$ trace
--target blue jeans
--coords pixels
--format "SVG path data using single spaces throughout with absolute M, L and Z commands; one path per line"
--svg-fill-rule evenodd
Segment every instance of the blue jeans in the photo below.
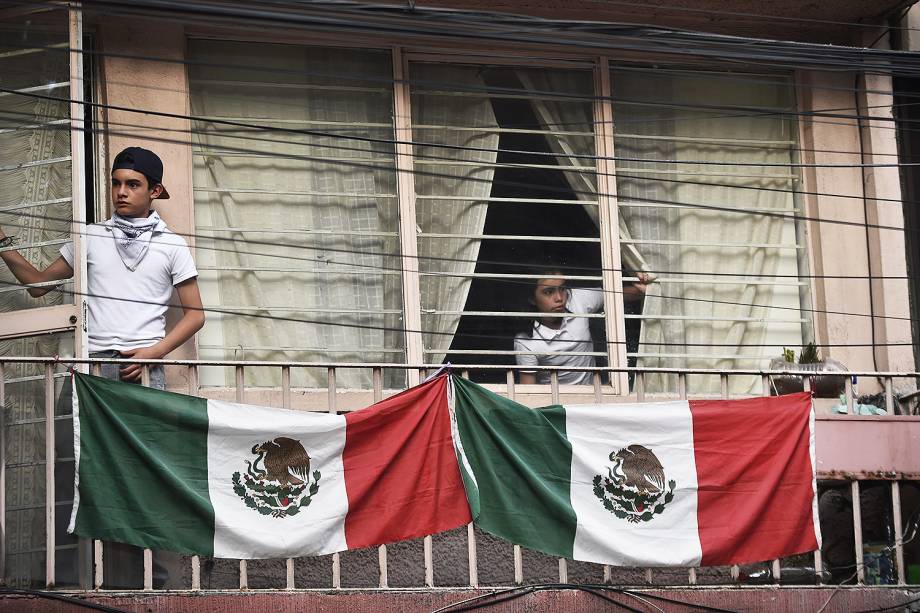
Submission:
M 166 390 L 165 373 L 163 365 L 151 365 L 149 368 L 149 387 L 155 389 L 162 390 Z M 120 369 L 125 365 L 121 364 L 100 364 L 101 369 L 98 374 L 104 378 L 115 380 L 120 380 Z M 105 351 L 91 352 L 89 358 L 118 358 L 122 357 L 118 350 L 106 350 Z

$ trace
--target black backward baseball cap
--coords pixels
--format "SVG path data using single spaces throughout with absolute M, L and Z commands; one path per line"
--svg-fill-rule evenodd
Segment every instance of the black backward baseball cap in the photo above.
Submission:
M 113 172 L 118 169 L 124 169 L 133 170 L 141 173 L 151 178 L 163 187 L 161 194 L 156 198 L 161 199 L 169 199 L 170 196 L 162 182 L 163 172 L 163 163 L 159 156 L 151 151 L 140 147 L 128 147 L 115 156 L 112 167 Z

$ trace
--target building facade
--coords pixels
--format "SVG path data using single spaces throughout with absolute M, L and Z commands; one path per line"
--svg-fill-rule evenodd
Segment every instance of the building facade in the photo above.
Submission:
M 891 79 L 911 75 L 918 59 L 891 46 L 905 2 L 843 2 L 832 11 L 782 4 L 758 16 L 745 2 L 692 2 L 641 9 L 631 2 L 526 3 L 506 2 L 389 5 L 200 2 L 179 11 L 162 2 L 87 2 L 80 8 L 29 5 L 0 7 L 0 186 L 0 224 L 35 265 L 48 265 L 67 240 L 81 249 L 81 227 L 111 214 L 108 171 L 112 156 L 127 145 L 145 145 L 164 158 L 170 198 L 156 209 L 193 247 L 208 320 L 201 334 L 170 357 L 190 361 L 167 368 L 170 389 L 261 404 L 316 410 L 351 410 L 405 387 L 445 361 L 529 404 L 684 396 L 769 395 L 771 361 L 810 343 L 852 372 L 915 372 L 908 252 L 917 228 L 907 227 Z M 91 546 L 65 536 L 74 465 L 67 407 L 62 400 L 68 358 L 85 358 L 85 269 L 44 299 L 31 299 L 5 270 L 0 271 L 0 381 L 4 381 L 4 576 L 11 585 L 84 585 L 92 564 Z M 588 314 L 591 346 L 571 354 L 595 360 L 594 386 L 519 385 L 514 337 L 533 328 L 533 284 L 548 275 L 602 294 L 603 310 Z M 842 477 L 850 504 L 861 496 L 857 480 L 881 477 L 887 506 L 920 474 L 915 416 L 890 414 L 890 419 L 824 420 L 823 478 Z M 886 393 L 889 413 L 903 413 L 895 398 L 917 388 L 913 376 L 862 376 L 846 386 L 851 413 L 856 394 Z M 655 278 L 638 302 L 631 294 L 643 273 Z M 482 581 L 499 585 L 518 581 L 516 552 L 509 575 Z M 905 519 L 883 514 L 874 519 L 900 533 Z M 899 561 L 902 583 L 919 553 Z M 437 583 L 426 565 L 422 585 Z M 301 568 L 299 587 L 314 585 Z M 62 362 L 16 361 L 56 356 Z M 871 430 L 876 438 L 850 448 Z M 279 577 L 294 572 L 280 560 Z M 820 402 L 822 415 L 839 401 Z M 420 546 L 427 564 L 431 541 Z

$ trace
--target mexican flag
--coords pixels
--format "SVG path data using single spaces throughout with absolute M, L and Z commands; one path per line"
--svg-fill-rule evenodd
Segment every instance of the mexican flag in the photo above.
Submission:
M 462 526 L 471 520 L 452 444 L 447 398 L 448 378 L 440 377 L 364 409 L 343 415 L 285 410 L 196 398 L 75 373 L 73 402 L 76 473 L 76 491 L 69 531 L 81 536 L 207 556 L 248 559 L 317 555 L 409 539 Z
M 613 565 L 646 566 L 710 566 L 762 561 L 818 549 L 819 539 L 814 454 L 814 418 L 808 392 L 772 398 L 548 407 L 534 410 L 499 396 L 465 379 L 452 379 L 455 443 L 474 521 L 483 531 L 554 556 Z
M 420 537 L 475 522 L 481 529 L 521 545 L 556 556 L 616 565 L 665 566 L 717 565 L 766 560 L 818 548 L 813 449 L 813 418 L 808 394 L 744 400 L 526 408 L 461 378 L 441 376 L 367 408 L 342 415 L 293 411 L 196 398 L 80 374 L 73 375 L 76 494 L 69 530 L 81 536 L 208 556 L 250 559 L 317 555 Z

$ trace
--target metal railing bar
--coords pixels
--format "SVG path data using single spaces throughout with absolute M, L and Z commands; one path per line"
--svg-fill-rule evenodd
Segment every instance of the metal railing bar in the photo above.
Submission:
M 729 279 L 710 279 L 706 281 L 706 285 L 750 285 L 780 287 L 808 287 L 810 284 L 806 282 L 739 279 L 735 280 Z M 699 285 L 700 279 L 684 278 L 676 278 L 658 277 L 655 282 L 659 284 L 692 284 Z M 622 281 L 627 281 L 638 282 L 637 277 L 624 276 Z
M 714 144 L 719 145 L 743 147 L 747 148 L 753 145 L 764 147 L 771 147 L 781 151 L 797 145 L 798 143 L 792 140 L 766 140 L 744 139 L 736 139 L 712 137 L 700 137 L 665 135 L 660 135 L 625 133 L 617 133 L 616 137 L 618 142 L 624 139 L 658 140 L 670 142 L 692 142 L 704 144 Z
M 21 425 L 26 425 L 38 423 L 44 423 L 45 419 L 43 418 L 30 418 L 30 419 L 7 421 L 5 425 L 9 427 Z M 72 414 L 63 414 L 54 416 L 54 420 L 58 422 L 72 420 Z M 72 458 L 57 458 L 57 462 L 66 459 L 74 459 Z M 44 461 L 41 462 L 43 465 Z
M 753 354 L 749 355 L 739 354 L 688 353 L 673 354 L 665 353 L 631 353 L 627 352 L 627 357 L 636 357 L 640 359 L 647 358 L 685 358 L 719 360 L 750 361 L 760 361 L 769 359 L 776 356 L 769 354 Z M 718 375 L 718 371 L 710 374 Z M 752 372 L 751 374 L 761 374 L 758 372 Z M 737 371 L 734 374 L 742 374 Z M 800 370 L 799 375 L 802 375 Z
M 0 294 L 26 291 L 31 288 L 44 287 L 53 287 L 73 284 L 71 280 L 59 280 L 57 281 L 49 281 L 36 283 L 18 284 L 13 286 L 0 288 Z
M 849 376 L 845 378 L 845 391 L 844 391 L 846 398 L 847 414 L 851 415 L 855 414 L 854 400 L 853 385 L 853 377 Z
M 547 355 L 584 356 L 599 356 L 603 357 L 607 355 L 605 352 L 576 352 L 572 351 L 548 352 L 541 352 L 505 350 L 469 350 L 451 349 L 450 354 L 467 355 Z M 422 353 L 429 354 L 444 353 L 443 350 L 424 349 Z
M 67 81 L 55 82 L 39 85 L 21 88 L 6 92 L 0 92 L 0 98 L 20 94 L 24 94 L 40 92 L 45 92 L 63 88 L 69 88 L 71 82 Z
M 57 239 L 21 244 L 0 249 L 0 252 L 17 250 L 19 251 L 63 244 L 71 242 L 70 237 L 65 239 Z M 65 280 L 61 280 L 57 284 L 61 285 L 68 282 Z M 28 287 L 31 284 L 20 284 L 20 286 Z M 36 286 L 40 286 L 37 283 Z
M 247 233 L 260 234 L 258 233 L 281 234 L 306 235 L 335 236 L 389 237 L 395 238 L 399 236 L 397 232 L 363 231 L 328 230 L 324 229 L 312 229 L 308 228 L 298 229 L 253 228 L 210 226 L 196 226 L 196 234 L 203 232 L 224 232 Z M 197 240 L 211 238 L 209 237 L 196 236 Z
M 771 569 L 773 582 L 778 585 L 781 580 L 781 560 L 778 558 L 772 561 L 772 567 Z M 764 374 L 761 378 L 762 391 L 761 392 L 764 397 L 769 397 L 771 394 L 770 377 Z
M 687 315 L 658 315 L 654 316 L 646 315 L 637 315 L 625 314 L 623 318 L 650 321 L 696 321 L 719 322 L 737 322 L 760 323 L 801 323 L 807 321 L 805 318 L 777 318 L 773 319 L 764 317 L 730 317 Z
M 593 132 L 576 131 L 568 130 L 551 130 L 519 128 L 506 128 L 495 126 L 488 127 L 464 126 L 452 126 L 428 124 L 414 124 L 412 127 L 413 131 L 418 130 L 441 130 L 449 132 L 472 132 L 478 134 L 530 134 L 555 136 L 579 136 L 593 138 L 594 136 Z
M 337 411 L 336 392 L 337 388 L 336 377 L 336 370 L 333 366 L 327 369 L 327 395 L 328 413 L 332 415 L 336 415 Z M 341 565 L 340 554 L 337 552 L 332 554 L 332 587 L 335 589 L 341 589 Z
M 687 373 L 680 373 L 678 376 L 678 395 L 681 400 L 687 400 Z M 697 574 L 695 566 L 688 569 L 688 582 L 691 586 L 697 584 Z
M 429 194 L 425 195 L 416 195 L 416 200 L 457 201 L 463 203 L 476 202 L 491 203 L 514 204 L 557 204 L 582 206 L 589 205 L 599 205 L 596 200 L 555 199 L 543 198 L 522 198 L 500 197 L 484 197 L 478 198 L 462 196 L 439 195 L 435 194 Z
M 551 236 L 527 235 L 503 235 L 469 234 L 433 233 L 428 233 L 422 232 L 418 236 L 424 239 L 455 239 L 488 240 L 525 241 L 542 242 L 590 243 L 601 243 L 600 238 L 584 237 L 577 237 L 557 235 Z
M 801 250 L 806 247 L 803 245 L 793 244 L 789 245 L 780 243 L 708 243 L 693 241 L 669 240 L 641 239 L 620 239 L 620 243 L 625 244 L 642 244 L 663 245 L 684 246 L 733 249 L 753 248 L 785 250 Z
M 0 53 L 0 58 L 6 58 L 47 52 L 51 49 L 66 49 L 69 47 L 69 43 L 57 43 L 38 48 L 30 48 L 20 49 Z
M 552 404 L 556 405 L 560 404 L 560 396 L 558 375 L 558 371 L 555 371 L 550 374 L 551 396 L 551 400 Z M 561 556 L 558 560 L 558 564 L 559 582 L 564 584 L 568 582 L 568 569 L 567 560 Z
M 513 544 L 513 551 L 514 584 L 519 585 L 523 584 L 523 559 L 521 546 L 517 544 Z M 515 399 L 515 384 L 514 371 L 509 368 L 506 372 L 506 377 L 507 397 L 514 402 Z
M 196 591 L 201 590 L 200 558 L 199 554 L 191 556 L 191 590 Z M 192 365 L 187 367 L 188 394 L 192 396 L 198 396 L 199 392 L 198 377 L 198 370 L 196 366 Z
M 563 277 L 552 275 L 499 273 L 465 273 L 461 272 L 432 270 L 430 271 L 420 271 L 421 276 L 439 276 L 449 275 L 455 278 L 481 278 L 498 279 L 529 280 L 548 279 L 563 278 L 568 281 L 593 281 L 600 282 L 604 278 L 600 276 L 594 276 L 574 275 Z
M 422 315 L 448 315 L 502 317 L 523 317 L 535 319 L 538 318 L 585 318 L 604 319 L 605 313 L 572 313 L 568 312 L 560 313 L 549 312 L 545 313 L 524 311 L 468 311 L 428 309 L 422 308 Z
M 357 270 L 349 268 L 335 268 L 329 267 L 317 269 L 270 267 L 265 266 L 261 267 L 212 266 L 199 266 L 197 270 L 204 271 L 213 271 L 260 272 L 311 275 L 323 275 L 327 274 L 359 276 L 401 276 L 400 271 L 384 270 Z M 382 255 L 378 257 L 388 257 Z
M 466 98 L 499 99 L 541 101 L 551 102 L 558 104 L 588 106 L 593 95 L 587 92 L 583 93 L 584 99 L 568 99 L 557 96 L 544 96 L 534 93 L 530 94 L 523 91 L 519 92 L 496 92 L 484 91 L 480 92 L 470 91 L 425 89 L 414 87 L 410 93 L 414 97 L 434 96 L 439 97 Z M 556 131 L 544 130 L 543 133 L 556 135 Z
M 326 85 L 306 83 L 279 83 L 268 81 L 258 81 L 246 80 L 242 81 L 211 79 L 192 78 L 189 80 L 196 85 L 211 85 L 228 86 L 241 89 L 249 87 L 256 88 L 287 89 L 294 89 L 312 91 L 326 91 L 337 94 L 348 93 L 372 93 L 383 94 L 388 96 L 392 95 L 392 88 L 333 85 Z
M 93 549 L 93 583 L 94 589 L 98 590 L 102 589 L 104 581 L 104 566 L 103 541 L 99 539 L 94 539 L 92 547 Z M 97 363 L 88 364 L 90 373 L 96 376 L 101 376 L 101 371 L 102 365 Z
M 441 167 L 461 167 L 486 170 L 496 168 L 504 169 L 508 168 L 519 169 L 546 170 L 554 170 L 570 172 L 578 172 L 588 174 L 594 174 L 597 168 L 593 165 L 589 166 L 558 164 L 534 164 L 503 162 L 497 162 L 493 163 L 476 161 L 454 160 L 433 160 L 423 158 L 414 160 L 417 166 Z
M 470 587 L 477 588 L 479 584 L 478 577 L 478 554 L 474 528 L 473 523 L 471 522 L 467 524 L 467 536 L 469 583 Z M 469 371 L 463 371 L 462 376 L 465 379 L 469 379 Z
M 333 354 L 344 353 L 344 354 L 359 353 L 365 355 L 369 353 L 382 353 L 403 354 L 405 349 L 397 349 L 360 347 L 336 349 L 329 349 L 322 347 L 312 347 L 306 346 L 302 347 L 280 346 L 248 346 L 243 350 L 248 351 L 296 352 L 307 352 Z M 198 349 L 221 349 L 239 352 L 240 346 L 222 345 L 200 344 Z
M 905 585 L 907 575 L 905 565 L 903 539 L 902 514 L 900 490 L 900 485 L 899 481 L 891 481 L 892 518 L 897 572 L 897 581 L 899 585 Z
M 71 156 L 63 156 L 61 157 L 31 161 L 13 165 L 5 166 L 0 166 L 0 172 L 5 172 L 23 169 L 25 168 L 57 164 L 69 162 L 72 160 Z M 4 95 L 1 92 L 0 95 Z
M 16 205 L 5 207 L 0 207 L 0 213 L 5 213 L 17 210 L 60 204 L 72 202 L 72 198 L 68 197 L 64 197 L 62 198 L 39 201 L 33 201 L 20 203 Z M 69 123 L 69 120 L 62 120 L 59 122 L 51 122 L 54 123 Z M 1 129 L 0 133 L 4 133 Z
M 720 204 L 719 214 L 739 214 L 758 213 L 781 214 L 800 214 L 801 210 L 796 206 L 770 207 L 750 207 L 728 203 L 726 204 Z M 633 208 L 666 209 L 685 209 L 690 210 L 694 209 L 709 210 L 710 205 L 704 204 L 683 203 L 679 204 L 651 201 L 647 201 L 639 199 L 633 199 L 631 200 L 622 200 L 618 202 L 618 206 Z
M 367 315 L 401 315 L 403 310 L 397 309 L 355 309 L 343 308 L 339 309 L 325 308 L 304 308 L 282 305 L 264 305 L 256 306 L 230 305 L 220 304 L 218 308 L 230 311 L 278 311 L 296 313 L 344 314 Z M 235 313 L 218 313 L 232 315 Z
M 244 403 L 245 399 L 245 365 L 237 365 L 234 367 L 235 377 L 235 399 L 237 403 Z M 244 590 L 248 589 L 248 567 L 247 560 L 239 560 L 239 589 Z
M 865 575 L 861 509 L 860 485 L 858 480 L 851 481 L 851 495 L 853 515 L 854 540 L 857 584 L 861 585 L 865 583 Z
M 43 129 L 50 126 L 61 125 L 69 125 L 71 120 L 69 119 L 62 119 L 45 122 L 38 122 L 31 124 L 25 124 L 12 128 L 0 129 L 0 134 L 8 134 L 33 130 Z M 15 208 L 22 208 L 20 207 L 12 207 Z
M 740 179 L 780 181 L 792 183 L 796 183 L 800 180 L 798 176 L 791 174 L 765 173 L 761 174 L 753 173 L 735 173 L 712 171 L 699 171 L 688 169 L 671 170 L 667 169 L 643 168 L 628 166 L 619 168 L 619 173 L 630 175 L 662 175 L 696 177 L 704 176 L 707 177 L 719 177 L 727 179 Z M 726 162 L 725 166 L 732 166 Z M 562 169 L 565 167 L 558 167 Z
M 884 387 L 885 409 L 889 415 L 893 415 L 896 413 L 896 409 L 893 394 L 893 383 L 891 377 L 884 377 Z
M 143 548 L 143 591 L 149 591 L 153 590 L 153 565 L 152 550 L 148 548 Z M 142 366 L 141 377 L 141 385 L 145 387 L 150 387 L 150 365 L 146 364 Z
M 365 199 L 388 198 L 396 199 L 397 195 L 390 193 L 381 193 L 369 192 L 365 193 L 351 192 L 327 192 L 307 191 L 285 190 L 272 190 L 256 188 L 247 188 L 227 186 L 220 187 L 194 187 L 192 192 L 209 193 L 219 193 L 252 194 L 271 196 L 312 196 L 334 198 L 348 198 Z
M 45 580 L 46 588 L 50 589 L 54 587 L 56 582 L 55 572 L 56 560 L 55 551 L 56 539 L 55 526 L 56 512 L 55 497 L 56 493 L 55 482 L 55 464 L 53 460 L 55 455 L 55 436 L 54 413 L 55 402 L 54 365 L 49 363 L 45 365 L 44 390 L 45 418 L 45 507 L 45 556 Z
M 438 370 L 443 364 L 415 364 L 327 362 L 310 362 L 254 360 L 149 359 L 137 360 L 126 358 L 66 358 L 67 364 L 160 364 L 168 366 L 251 367 L 274 367 L 286 366 L 301 368 L 370 369 L 376 368 L 408 370 Z M 478 371 L 499 370 L 524 370 L 594 372 L 636 372 L 669 374 L 720 375 L 727 372 L 730 376 L 749 375 L 784 375 L 803 376 L 802 371 L 781 369 L 735 369 L 693 368 L 625 367 L 533 366 L 482 364 L 457 364 L 451 365 L 455 370 L 466 369 Z M 851 370 L 832 373 L 836 376 L 920 378 L 920 371 L 861 371 Z M 1 364 L 27 363 L 44 364 L 57 364 L 61 362 L 60 358 L 41 356 L 5 356 L 0 359 Z
M 282 403 L 282 408 L 287 409 L 291 409 L 291 367 L 281 366 L 281 373 Z M 295 576 L 294 559 L 290 557 L 285 559 L 286 571 L 286 589 L 291 590 L 295 589 Z
M 388 588 L 388 558 L 387 547 L 385 544 L 378 546 L 378 563 L 379 573 L 378 584 L 380 588 Z M 375 404 L 379 402 L 383 399 L 383 374 L 381 368 L 375 366 L 372 371 L 373 400 Z

